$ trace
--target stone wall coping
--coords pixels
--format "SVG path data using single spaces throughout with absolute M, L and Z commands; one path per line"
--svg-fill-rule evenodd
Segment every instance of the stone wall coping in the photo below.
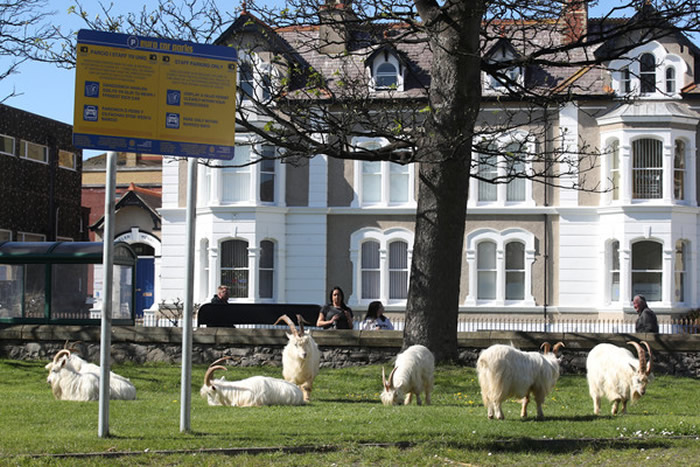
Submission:
M 589 350 L 599 343 L 607 342 L 623 346 L 629 341 L 647 340 L 653 350 L 672 352 L 700 352 L 700 335 L 676 334 L 598 334 L 576 333 L 553 333 L 509 331 L 458 332 L 457 339 L 459 348 L 484 348 L 496 343 L 509 344 L 524 350 L 537 350 L 544 341 L 553 344 L 560 341 L 570 350 Z M 0 329 L 0 341 L 65 341 L 100 342 L 100 326 L 28 325 L 8 325 Z M 222 345 L 284 346 L 287 342 L 286 329 L 196 328 L 193 333 L 193 344 Z M 403 344 L 403 331 L 310 330 L 319 347 L 356 347 L 401 348 Z M 130 342 L 134 343 L 177 344 L 182 342 L 182 330 L 177 328 L 131 326 L 112 326 L 112 343 Z

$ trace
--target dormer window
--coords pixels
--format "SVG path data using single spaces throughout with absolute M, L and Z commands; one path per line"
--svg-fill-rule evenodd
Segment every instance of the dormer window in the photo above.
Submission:
M 368 61 L 368 67 L 370 75 L 371 86 L 374 91 L 383 91 L 388 90 L 403 91 L 404 85 L 403 67 L 395 54 L 388 50 L 381 50 L 373 54 Z
M 679 91 L 683 86 L 682 80 L 688 71 L 688 64 L 680 56 L 670 53 L 660 42 L 652 41 L 628 52 L 624 57 L 611 61 L 610 66 L 612 73 L 613 88 L 618 96 L 649 98 L 656 99 L 666 97 L 680 98 Z
M 241 102 L 251 101 L 266 102 L 270 100 L 272 96 L 272 67 L 268 64 L 262 63 L 256 56 L 250 57 L 242 57 L 238 67 L 238 89 Z
M 504 93 L 523 86 L 525 81 L 524 76 L 524 67 L 518 66 L 506 66 L 521 57 L 519 53 L 506 39 L 502 39 L 486 54 L 485 59 L 488 63 L 493 65 L 495 69 L 491 72 L 483 74 L 484 90 L 499 93 Z

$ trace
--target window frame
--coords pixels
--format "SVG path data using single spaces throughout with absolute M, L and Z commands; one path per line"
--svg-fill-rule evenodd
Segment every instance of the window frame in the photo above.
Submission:
M 64 169 L 73 171 L 77 171 L 77 156 L 75 152 L 64 150 L 58 150 L 58 167 Z M 67 155 L 71 156 L 72 165 L 68 166 L 61 163 L 62 159 L 62 155 Z
M 20 139 L 19 157 L 22 159 L 27 160 L 34 162 L 48 165 L 49 161 L 49 150 L 48 146 L 30 141 L 22 139 Z M 37 159 L 29 156 L 28 153 L 29 147 L 34 147 L 43 149 L 44 156 L 42 160 Z
M 29 232 L 17 231 L 17 240 L 15 241 L 22 242 L 46 242 L 46 235 Z M 26 237 L 30 237 L 29 241 Z
M 537 305 L 532 294 L 533 266 L 535 259 L 535 234 L 520 228 L 511 228 L 500 231 L 488 228 L 474 230 L 468 234 L 465 241 L 466 249 L 465 253 L 467 265 L 469 272 L 469 289 L 464 305 L 476 307 L 500 307 L 504 306 L 533 307 Z M 524 297 L 520 300 L 507 299 L 506 284 L 507 277 L 506 260 L 506 250 L 508 243 L 518 242 L 523 245 L 524 276 L 523 283 Z M 479 245 L 492 241 L 496 247 L 495 255 L 496 261 L 496 294 L 494 299 L 487 299 L 479 298 Z
M 415 208 L 416 204 L 415 193 L 415 164 L 400 165 L 389 161 L 371 161 L 353 160 L 353 181 L 354 189 L 352 207 L 376 208 L 397 207 Z M 386 138 L 354 137 L 351 144 L 354 150 L 365 148 L 371 150 L 379 148 L 388 144 Z M 406 192 L 401 194 L 405 197 L 405 201 L 393 201 L 392 181 L 397 177 L 405 178 Z M 366 177 L 375 177 L 379 180 L 378 185 L 379 194 L 376 199 L 368 200 L 366 195 L 370 191 L 365 187 Z M 365 172 L 365 162 L 374 163 L 378 169 L 372 172 Z M 395 167 L 400 167 L 402 171 L 396 172 Z
M 661 240 L 651 239 L 639 239 L 630 243 L 630 295 L 629 300 L 631 301 L 635 295 L 640 294 L 646 296 L 648 302 L 663 300 L 664 276 L 663 264 L 664 258 L 663 248 L 664 244 Z M 658 256 L 659 268 L 655 269 L 649 268 L 635 268 L 635 247 L 639 246 L 644 243 L 655 244 L 658 248 Z M 658 286 L 659 294 L 658 298 L 651 294 L 650 291 L 635 289 L 635 275 L 639 276 L 644 274 L 647 275 L 653 274 L 658 276 Z M 642 256 L 649 257 L 640 253 L 638 253 Z
M 277 295 L 276 290 L 277 282 L 276 277 L 277 253 L 278 247 L 276 242 L 272 239 L 267 239 L 267 238 L 260 241 L 259 246 L 259 255 L 257 263 L 258 269 L 257 273 L 258 277 L 258 282 L 257 286 L 258 290 L 258 297 L 262 300 L 274 300 Z M 269 287 L 270 291 L 270 295 L 263 296 L 263 286 L 267 285 L 263 279 L 263 273 L 269 273 L 270 277 L 270 282 Z M 264 243 L 271 245 L 270 260 L 271 258 L 271 266 L 265 265 L 263 260 L 266 259 Z
M 367 227 L 354 232 L 350 235 L 350 260 L 352 264 L 353 278 L 352 293 L 348 299 L 348 303 L 355 306 L 365 306 L 375 300 L 380 300 L 387 306 L 405 306 L 408 298 L 391 298 L 391 281 L 392 273 L 397 271 L 391 268 L 391 245 L 400 241 L 406 243 L 406 268 L 407 276 L 406 280 L 407 292 L 410 281 L 410 275 L 414 236 L 413 232 L 402 228 L 392 228 L 384 230 L 372 227 Z M 363 272 L 367 271 L 376 272 L 377 269 L 363 268 L 362 255 L 362 247 L 369 242 L 374 242 L 378 244 L 379 268 L 379 293 L 377 297 L 363 297 Z
M 378 52 L 371 60 L 368 70 L 370 81 L 370 90 L 374 92 L 387 91 L 393 91 L 404 92 L 404 74 L 405 70 L 398 58 L 395 54 L 387 50 L 383 50 Z M 395 73 L 394 75 L 396 79 L 395 85 L 384 86 L 378 84 L 379 68 L 386 63 L 393 66 Z
M 230 238 L 219 241 L 219 260 L 218 271 L 219 279 L 218 283 L 229 286 L 230 295 L 229 299 L 234 301 L 247 300 L 250 298 L 251 284 L 250 243 L 248 239 L 242 238 Z M 231 242 L 235 246 L 238 242 L 241 246 L 245 243 L 245 255 L 241 257 L 245 258 L 244 265 L 240 265 L 234 264 L 230 266 L 224 266 L 223 250 L 225 244 Z M 238 271 L 245 271 L 246 287 L 245 285 L 246 292 L 245 296 L 241 295 L 237 292 L 237 287 L 232 283 L 229 284 L 224 278 L 224 271 L 231 271 L 232 277 Z
M 486 162 L 489 173 L 501 178 L 505 177 L 510 169 L 508 165 L 514 162 L 523 164 L 523 172 L 532 173 L 532 156 L 536 149 L 536 144 L 527 133 L 518 131 L 501 135 L 490 141 L 483 140 L 476 145 L 486 147 L 490 154 L 486 154 L 487 159 L 496 158 L 495 167 L 491 161 Z M 468 207 L 513 206 L 534 207 L 535 203 L 532 191 L 532 180 L 528 178 L 515 178 L 505 183 L 490 184 L 482 180 L 478 180 L 470 182 Z M 481 162 L 483 154 L 476 153 L 474 158 L 477 162 L 472 165 L 472 175 L 482 176 L 488 171 L 483 171 Z M 524 157 L 515 161 L 510 161 L 505 156 L 509 147 L 517 145 Z M 522 183 L 522 200 L 509 199 L 512 187 L 511 182 Z M 495 191 L 495 200 L 480 200 L 483 185 L 487 191 Z
M 17 154 L 17 140 L 15 137 L 3 134 L 0 134 L 0 139 L 4 139 L 3 140 L 6 138 L 10 140 L 11 140 L 12 150 L 12 152 L 7 152 L 1 149 L 4 147 L 0 144 L 0 154 L 2 154 L 10 156 L 16 156 Z
M 663 139 L 649 135 L 632 140 L 630 146 L 631 168 L 632 200 L 644 201 L 663 199 L 664 187 L 664 169 L 663 171 L 664 150 Z M 643 142 L 653 143 L 654 148 L 650 148 L 657 154 L 648 153 L 642 145 Z M 652 159 L 658 158 L 658 166 L 652 166 L 648 163 Z M 640 152 L 636 153 L 636 148 L 640 148 Z M 646 163 L 637 165 L 638 161 Z

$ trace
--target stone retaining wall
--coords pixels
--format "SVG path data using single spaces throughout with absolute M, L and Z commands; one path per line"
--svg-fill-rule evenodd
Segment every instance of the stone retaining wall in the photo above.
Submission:
M 458 333 L 459 356 L 457 364 L 474 367 L 480 350 L 496 343 L 512 344 L 522 350 L 536 350 L 542 342 L 564 342 L 566 347 L 562 352 L 562 374 L 585 374 L 585 361 L 588 350 L 602 341 L 624 346 L 628 340 L 647 340 L 654 351 L 654 373 L 700 378 L 700 335 L 607 334 L 555 334 L 502 331 Z M 236 364 L 243 366 L 271 365 L 280 367 L 282 350 L 287 341 L 285 331 L 276 329 L 250 329 L 202 328 L 193 331 L 193 364 L 206 364 L 223 356 L 231 356 Z M 76 346 L 83 357 L 90 361 L 99 362 L 100 326 L 68 326 L 22 325 L 0 328 L 0 358 L 23 360 L 48 360 L 68 341 L 81 341 Z M 314 331 L 313 335 L 322 352 L 321 366 L 337 368 L 378 363 L 389 365 L 404 343 L 401 331 Z M 180 363 L 181 357 L 181 328 L 112 327 L 112 359 L 117 363 L 132 361 L 137 363 L 152 362 Z

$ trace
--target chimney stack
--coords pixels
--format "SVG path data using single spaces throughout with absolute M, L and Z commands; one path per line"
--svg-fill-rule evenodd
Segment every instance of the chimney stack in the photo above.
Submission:
M 561 20 L 563 23 L 563 28 L 562 32 L 563 38 L 563 43 L 568 44 L 578 42 L 587 32 L 588 10 L 587 0 L 564 0 L 564 7 Z
M 321 53 L 328 54 L 338 54 L 342 53 L 347 49 L 347 45 L 350 38 L 350 26 L 349 21 L 353 18 L 352 11 L 351 0 L 326 0 L 325 4 L 319 10 L 320 25 L 319 34 L 319 49 Z

